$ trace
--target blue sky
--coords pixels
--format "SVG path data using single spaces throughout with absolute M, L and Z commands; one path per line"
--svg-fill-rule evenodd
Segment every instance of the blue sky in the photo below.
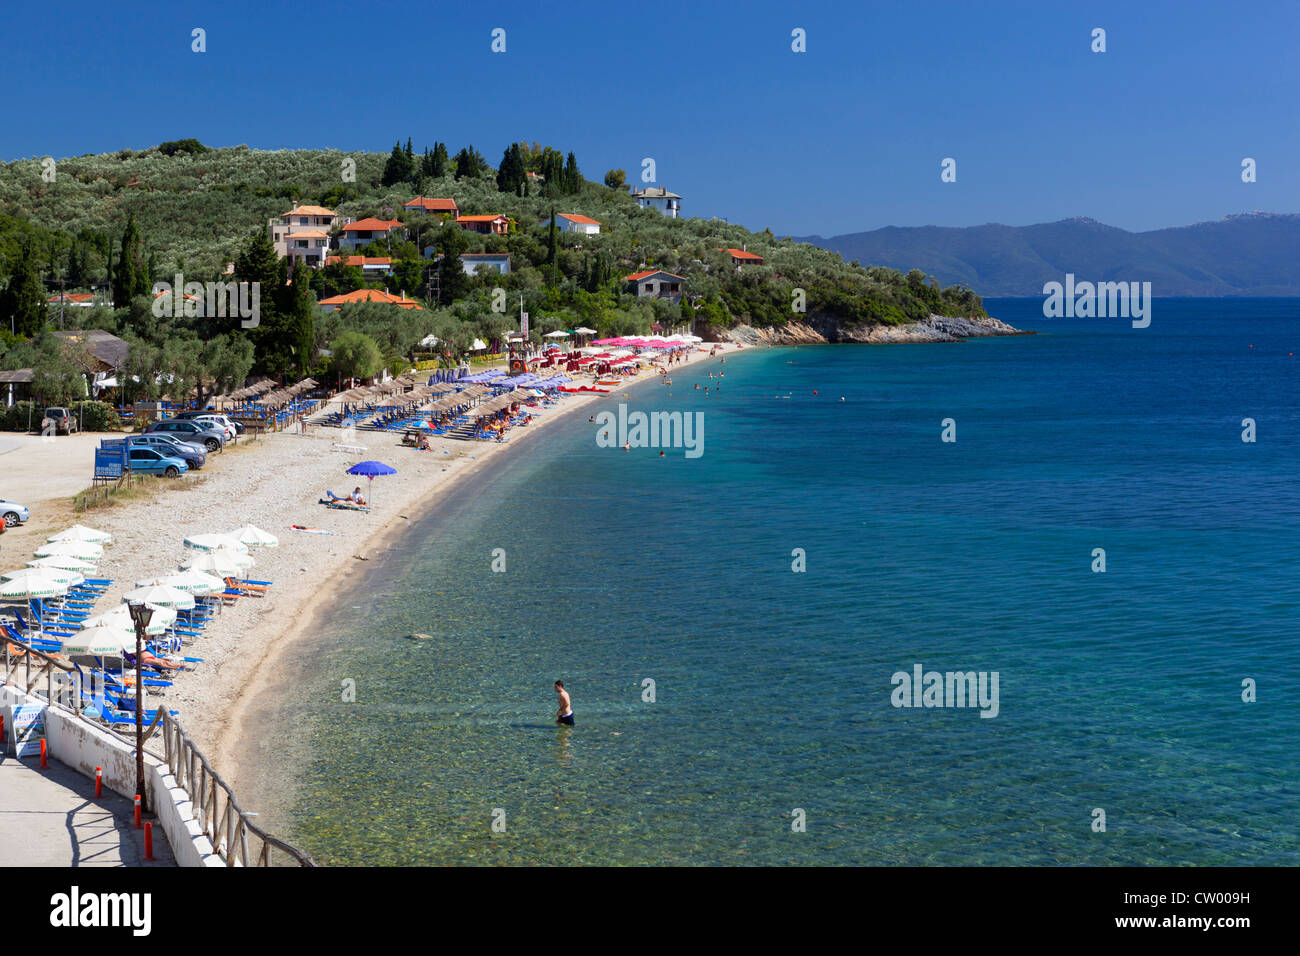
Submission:
M 410 2 L 101 2 L 8 3 L 1 72 L 11 93 L 0 135 L 0 158 L 63 156 L 147 146 L 191 135 L 212 146 L 309 147 L 388 151 L 396 139 L 475 146 L 495 165 L 511 140 L 535 140 L 575 152 L 585 176 L 598 180 L 613 166 L 638 176 L 642 157 L 655 158 L 659 184 L 683 195 L 687 215 L 716 216 L 783 235 L 836 234 L 893 225 L 1027 224 L 1081 215 L 1137 231 L 1251 211 L 1300 212 L 1300 125 L 1296 107 L 1300 2 L 874 3 L 656 2 L 651 4 Z M 1257 160 L 1258 182 L 1241 183 L 1242 158 Z M 190 52 L 193 27 L 207 30 L 207 53 Z M 957 182 L 939 181 L 944 157 L 957 160 Z M 1094 27 L 1106 29 L 1107 53 L 1089 50 Z M 491 30 L 506 29 L 506 53 L 491 53 Z M 807 31 L 807 53 L 791 52 L 791 30 Z

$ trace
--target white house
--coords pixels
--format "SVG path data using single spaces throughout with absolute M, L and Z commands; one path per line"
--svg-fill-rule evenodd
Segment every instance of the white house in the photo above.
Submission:
M 477 275 L 480 264 L 486 267 L 503 275 L 511 273 L 511 256 L 506 253 L 462 253 L 459 258 L 464 272 L 469 275 Z M 436 261 L 441 261 L 442 255 L 436 252 L 436 246 L 430 246 L 425 249 L 424 258 Z
M 556 214 L 556 224 L 559 231 L 591 235 L 600 234 L 601 223 L 588 217 L 578 214 L 562 214 Z
M 296 204 L 291 210 L 269 221 L 268 229 L 272 243 L 280 257 L 306 260 L 312 266 L 318 267 L 323 265 L 329 249 L 329 232 L 340 220 L 334 211 L 318 206 L 300 206 Z
M 642 208 L 655 208 L 665 215 L 676 219 L 679 214 L 682 197 L 661 187 L 647 187 L 640 190 L 633 190 L 631 194 L 638 202 Z

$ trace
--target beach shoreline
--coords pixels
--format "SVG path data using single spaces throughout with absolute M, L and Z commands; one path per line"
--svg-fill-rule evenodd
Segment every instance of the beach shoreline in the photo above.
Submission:
M 323 601 L 315 600 L 317 593 L 285 596 L 277 585 L 268 601 L 277 601 L 277 608 L 258 623 L 257 642 L 246 641 L 250 654 L 239 666 L 223 668 L 213 692 L 198 706 L 182 711 L 181 719 L 238 794 L 260 773 L 262 760 L 255 745 L 257 719 L 261 714 L 263 700 L 274 691 L 277 675 L 309 645 L 311 636 L 336 603 L 350 599 L 352 591 L 346 587 Z M 376 509 L 391 501 L 386 514 L 349 552 L 332 563 L 333 576 L 342 576 L 357 557 L 369 560 L 393 545 L 393 540 L 440 505 L 444 497 L 470 480 L 488 464 L 533 447 L 550 423 L 585 409 L 595 413 L 601 399 L 620 397 L 627 389 L 659 380 L 658 373 L 640 374 L 607 393 L 570 393 L 561 405 L 545 410 L 533 424 L 511 431 L 509 443 L 473 443 L 444 439 L 441 443 L 476 453 L 468 466 L 451 468 L 394 501 L 382 478 L 376 492 Z M 685 362 L 674 364 L 673 371 L 711 360 L 708 351 L 688 353 Z M 740 351 L 732 344 L 716 344 L 720 357 Z M 438 454 L 438 444 L 432 452 L 411 452 L 420 455 Z M 359 440 L 375 433 L 360 433 Z

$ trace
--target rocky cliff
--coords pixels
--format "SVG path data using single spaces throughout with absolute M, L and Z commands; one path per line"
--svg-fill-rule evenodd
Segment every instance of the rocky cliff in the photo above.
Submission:
M 834 318 L 825 314 L 809 313 L 804 321 L 788 323 L 782 326 L 763 328 L 741 325 L 723 329 L 710 328 L 701 335 L 707 339 L 737 342 L 746 345 L 784 345 L 838 343 L 888 344 L 934 342 L 954 342 L 973 337 L 1034 334 L 1013 327 L 995 318 L 957 318 L 931 315 L 925 320 L 903 325 L 863 325 L 843 326 Z

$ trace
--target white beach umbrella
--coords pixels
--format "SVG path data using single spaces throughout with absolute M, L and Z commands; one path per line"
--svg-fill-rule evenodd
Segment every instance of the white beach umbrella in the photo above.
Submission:
M 95 543 L 83 541 L 60 541 L 45 544 L 35 552 L 35 557 L 69 556 L 90 561 L 97 561 L 103 557 L 103 546 Z
M 82 628 L 109 627 L 134 634 L 134 623 L 131 618 L 129 607 L 123 604 L 105 613 L 86 619 L 82 624 Z M 151 604 L 153 612 L 150 622 L 146 629 L 146 634 L 150 636 L 162 635 L 176 621 L 177 613 L 175 609 Z
M 249 548 L 264 547 L 277 547 L 279 542 L 277 537 L 250 524 L 248 524 L 230 533 L 226 536 L 233 538 Z
M 212 593 L 224 590 L 226 586 L 222 579 L 213 575 L 197 570 L 189 570 L 157 578 L 154 583 L 163 586 L 171 587 L 191 593 L 198 597 L 206 596 Z
M 188 609 L 194 607 L 195 600 L 192 594 L 170 587 L 156 585 L 151 587 L 139 588 L 129 592 L 123 596 L 123 603 L 127 604 L 136 603 L 148 603 L 164 607 Z
M 96 565 L 92 562 L 65 555 L 55 556 L 39 558 L 26 562 L 28 568 L 48 568 L 81 571 L 94 571 Z
M 80 583 L 85 579 L 79 572 L 70 570 L 50 567 L 26 567 L 0 574 L 0 580 L 7 581 L 33 581 L 39 583 L 57 583 L 69 587 Z
M 557 330 L 545 334 L 544 338 L 568 338 L 570 333 L 561 330 Z
M 83 629 L 72 636 L 62 639 L 62 652 L 66 655 L 117 656 L 124 652 L 135 653 L 135 641 L 134 634 L 114 627 L 100 625 Z
M 48 542 L 70 541 L 102 544 L 111 543 L 112 535 L 83 525 L 77 524 L 61 532 L 47 538 Z
M 25 577 L 14 580 L 7 580 L 0 583 L 0 598 L 11 599 L 44 599 L 63 595 L 67 593 L 69 584 L 48 579 L 42 579 L 30 577 Z
M 193 550 L 206 551 L 211 551 L 221 548 L 228 548 L 238 551 L 247 551 L 248 547 L 232 535 L 220 534 L 200 534 L 185 538 L 183 542 L 184 546 Z
M 244 567 L 251 566 L 251 556 L 244 555 L 225 549 L 219 549 L 215 551 L 199 554 L 182 565 L 183 569 L 190 571 L 198 571 L 212 574 L 221 578 L 231 577 L 240 574 Z M 249 561 L 249 565 L 242 565 L 236 562 L 236 557 L 243 557 Z

